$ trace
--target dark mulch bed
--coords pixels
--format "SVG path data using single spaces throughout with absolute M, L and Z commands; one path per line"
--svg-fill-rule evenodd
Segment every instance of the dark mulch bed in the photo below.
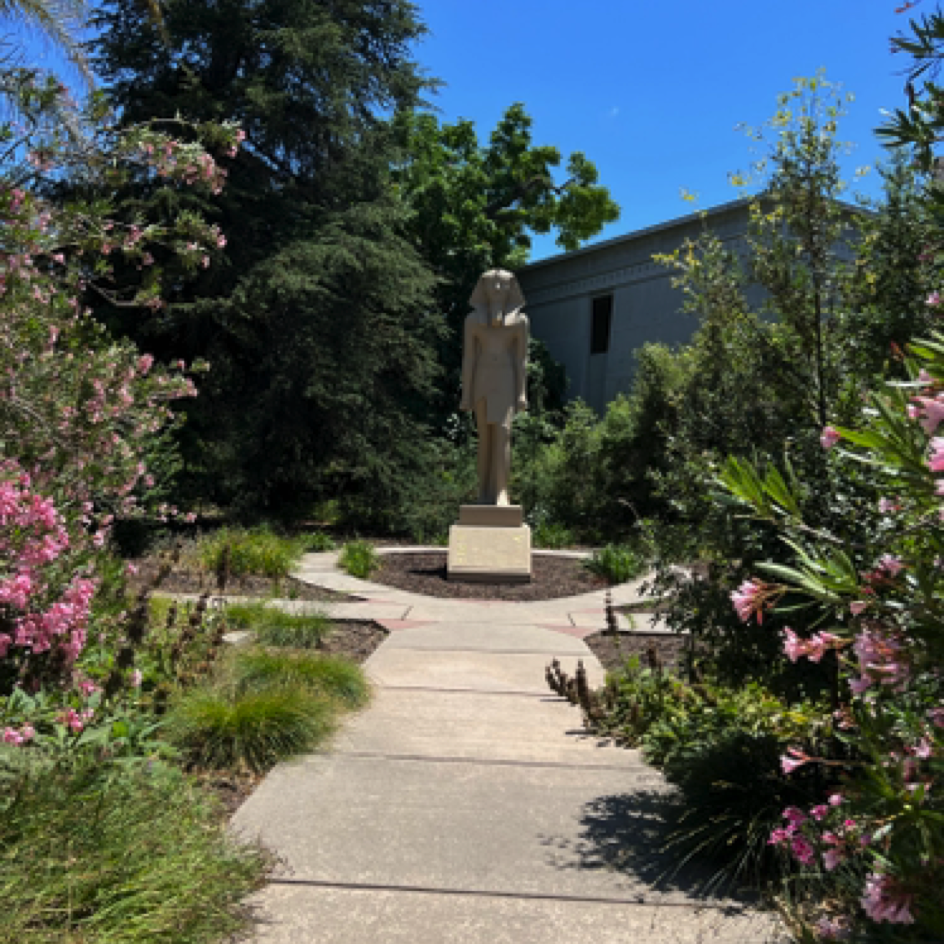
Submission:
M 388 632 L 372 621 L 343 620 L 333 622 L 331 631 L 319 644 L 318 651 L 334 655 L 342 655 L 361 665 L 371 655 L 388 636 Z
M 384 554 L 382 568 L 370 578 L 374 582 L 433 597 L 519 601 L 533 601 L 553 599 L 577 595 L 605 588 L 606 581 L 593 575 L 584 568 L 580 560 L 534 555 L 532 559 L 532 582 L 513 584 L 501 583 L 469 583 L 447 580 L 446 552 L 433 552 Z
M 280 597 L 287 599 L 320 602 L 355 602 L 362 599 L 352 595 L 308 584 L 291 577 L 280 579 L 256 576 L 247 576 L 239 578 L 230 577 L 221 595 L 234 596 Z M 163 578 L 155 589 L 168 593 L 196 593 L 209 592 L 213 595 L 220 595 L 215 575 L 200 571 L 177 567 Z M 129 583 L 132 590 L 136 591 L 145 585 L 150 586 L 158 575 L 160 564 L 152 561 L 137 561 L 138 572 Z
M 646 633 L 624 633 L 612 634 L 604 631 L 587 637 L 583 640 L 608 672 L 621 669 L 630 656 L 639 656 L 645 664 L 651 650 L 654 650 L 662 664 L 669 669 L 676 670 L 683 662 L 683 658 L 689 640 L 684 636 Z

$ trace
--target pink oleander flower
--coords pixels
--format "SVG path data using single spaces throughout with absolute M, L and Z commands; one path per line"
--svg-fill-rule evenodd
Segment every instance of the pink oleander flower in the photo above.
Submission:
M 850 613 L 855 616 L 859 616 L 868 606 L 867 601 L 854 601 L 849 604 Z
M 836 793 L 829 796 L 828 800 L 828 804 L 833 807 L 837 807 L 842 804 L 843 800 L 842 794 Z
M 785 808 L 782 815 L 792 824 L 801 825 L 809 819 L 804 812 L 795 806 Z
M 914 901 L 914 895 L 906 893 L 896 884 L 892 878 L 883 874 L 871 873 L 866 880 L 865 891 L 860 902 L 868 917 L 877 922 L 884 923 L 911 924 L 915 921 L 911 911 Z
M 823 820 L 830 810 L 829 805 L 821 804 L 812 808 L 810 812 L 812 817 L 818 822 Z
M 791 841 L 791 851 L 796 859 L 804 865 L 812 865 L 815 861 L 815 850 L 811 843 L 804 837 L 800 836 L 796 836 Z
M 849 678 L 849 684 L 850 688 L 855 695 L 860 695 L 872 686 L 872 680 L 865 676 L 857 678 Z
M 840 848 L 835 847 L 826 850 L 823 854 L 823 863 L 827 871 L 831 871 L 838 867 L 844 859 L 844 854 Z
M 928 464 L 931 471 L 936 472 L 944 471 L 944 438 L 940 437 L 936 437 L 932 439 L 930 444 L 932 451 Z
M 885 630 L 881 627 L 873 624 L 857 636 L 854 645 L 854 650 L 858 658 L 861 677 L 857 680 L 850 680 L 850 685 L 856 694 L 860 694 L 873 683 L 899 688 L 910 678 L 911 670 L 906 660 L 907 653 L 900 639 L 894 634 Z
M 895 512 L 901 509 L 901 504 L 892 499 L 882 497 L 879 501 L 878 506 L 880 512 L 885 513 Z
M 768 840 L 768 845 L 781 845 L 790 840 L 795 833 L 795 827 L 791 826 L 787 828 L 778 828 L 773 830 Z
M 790 627 L 785 627 L 783 632 L 784 642 L 784 652 L 791 661 L 795 663 L 799 657 L 805 654 L 805 644 Z
M 914 755 L 921 759 L 927 759 L 931 757 L 933 753 L 933 746 L 929 738 L 925 735 L 914 747 Z
M 799 657 L 805 656 L 814 662 L 819 662 L 825 653 L 831 649 L 840 648 L 843 644 L 843 640 L 836 635 L 828 632 L 816 633 L 807 640 L 801 639 L 791 628 L 787 627 L 783 630 L 784 644 L 784 652 L 792 662 L 796 662 Z
M 761 580 L 746 580 L 730 596 L 738 616 L 743 623 L 749 621 L 751 615 L 756 613 L 758 624 L 762 623 L 766 586 Z
M 926 305 L 929 307 L 937 307 L 941 305 L 941 294 L 937 291 L 933 291 L 926 299 Z
M 79 733 L 84 729 L 85 723 L 85 719 L 71 707 L 68 710 L 58 717 L 58 720 L 69 727 L 75 733 Z
M 916 397 L 912 400 L 921 410 L 923 414 L 918 416 L 920 425 L 928 435 L 933 435 L 937 428 L 944 419 L 944 396 L 940 395 L 936 397 Z
M 897 576 L 905 566 L 900 559 L 889 554 L 885 554 L 879 560 L 877 565 L 878 569 L 886 573 L 891 577 Z
M 827 450 L 833 448 L 837 442 L 841 439 L 841 435 L 833 426 L 827 426 L 823 428 L 820 438 L 820 442 L 822 447 Z
M 791 773 L 811 760 L 808 755 L 796 748 L 789 747 L 787 755 L 781 756 L 781 766 L 782 772 L 786 775 Z

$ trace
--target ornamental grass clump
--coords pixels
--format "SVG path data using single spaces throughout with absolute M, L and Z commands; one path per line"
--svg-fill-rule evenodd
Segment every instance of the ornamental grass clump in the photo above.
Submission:
M 361 707 L 367 703 L 370 693 L 369 683 L 359 666 L 347 659 L 341 657 L 306 653 L 284 653 L 257 649 L 237 653 L 234 660 L 233 675 L 241 689 L 265 687 L 283 683 L 302 686 L 311 693 L 324 696 L 350 709 Z
M 357 540 L 345 544 L 338 562 L 339 566 L 353 576 L 363 579 L 369 578 L 373 572 L 381 568 L 381 560 L 375 549 L 368 541 Z
M 264 772 L 280 760 L 315 749 L 333 732 L 335 724 L 336 708 L 329 699 L 315 694 L 305 685 L 297 681 L 284 680 L 275 686 L 244 688 L 224 683 L 203 686 L 184 693 L 168 712 L 164 731 L 169 741 L 184 752 L 192 765 L 204 768 L 248 769 L 254 772 Z
M 308 548 L 309 536 L 302 536 L 293 538 L 278 534 L 266 526 L 252 529 L 224 528 L 201 539 L 198 553 L 202 565 L 208 572 L 219 573 L 223 568 L 231 577 L 259 576 L 280 579 L 287 576 Z
M 303 614 L 290 614 L 260 601 L 244 604 L 230 604 L 226 610 L 226 618 L 231 627 L 253 631 L 256 642 L 262 645 L 300 649 L 316 649 L 331 630 L 331 623 L 327 616 L 321 613 Z
M 246 929 L 247 914 L 240 901 L 261 884 L 267 865 L 258 849 L 236 843 L 225 830 L 217 803 L 181 774 L 159 763 L 139 761 L 133 766 L 96 762 L 74 770 L 40 767 L 5 785 L 0 802 L 0 887 L 3 891 L 3 906 L 0 910 L 0 941 L 45 944 L 64 942 L 148 944 L 171 940 L 176 944 L 212 944 Z

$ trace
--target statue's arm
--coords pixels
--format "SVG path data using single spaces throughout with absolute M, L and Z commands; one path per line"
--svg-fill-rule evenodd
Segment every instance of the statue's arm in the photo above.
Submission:
M 527 377 L 528 323 L 528 319 L 522 315 L 522 320 L 516 338 L 517 348 L 515 360 L 516 368 L 516 391 L 517 397 L 516 412 L 527 410 L 527 389 L 526 385 Z
M 460 410 L 467 411 L 474 409 L 473 394 L 473 384 L 475 361 L 475 347 L 476 341 L 472 319 L 470 315 L 465 321 L 464 330 L 463 351 L 461 377 L 461 391 Z

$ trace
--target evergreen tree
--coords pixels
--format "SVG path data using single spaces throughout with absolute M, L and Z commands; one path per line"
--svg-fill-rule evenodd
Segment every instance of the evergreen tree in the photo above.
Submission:
M 237 156 L 219 156 L 229 172 L 227 187 L 216 200 L 207 202 L 185 188 L 172 189 L 153 176 L 143 177 L 122 195 L 128 217 L 146 219 L 160 208 L 200 212 L 219 225 L 227 246 L 215 263 L 187 281 L 172 257 L 153 247 L 154 269 L 170 305 L 141 317 L 99 304 L 99 315 L 121 331 L 145 338 L 159 356 L 206 357 L 212 368 L 189 412 L 183 443 L 192 491 L 218 502 L 266 513 L 294 511 L 322 498 L 344 495 L 373 518 L 391 512 L 423 462 L 423 413 L 436 373 L 434 346 L 439 324 L 429 301 L 433 278 L 417 252 L 401 237 L 403 213 L 389 186 L 388 169 L 396 154 L 389 116 L 418 104 L 426 82 L 408 51 L 424 29 L 406 0 L 219 0 L 168 0 L 159 24 L 142 16 L 136 0 L 107 0 L 95 20 L 94 62 L 125 122 L 157 117 L 172 126 L 179 113 L 197 122 L 238 121 L 246 138 Z M 128 268 L 114 273 L 118 282 L 143 278 L 141 272 Z

